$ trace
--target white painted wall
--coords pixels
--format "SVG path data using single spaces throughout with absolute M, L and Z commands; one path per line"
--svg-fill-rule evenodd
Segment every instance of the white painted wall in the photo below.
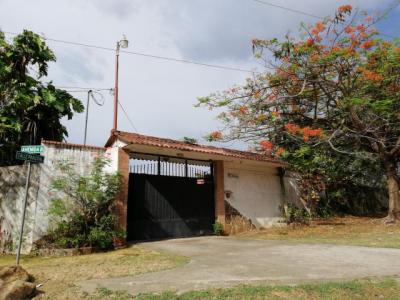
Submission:
M 94 159 L 99 156 L 104 154 L 104 150 L 100 148 L 82 147 L 65 144 L 44 144 L 44 153 L 45 159 L 43 164 L 35 164 L 32 169 L 30 184 L 23 244 L 23 253 L 29 253 L 32 247 L 32 243 L 39 239 L 47 232 L 49 220 L 48 209 L 52 199 L 62 195 L 51 189 L 51 182 L 56 176 L 60 175 L 57 170 L 56 165 L 59 160 L 67 160 L 73 163 L 73 167 L 78 174 L 87 174 Z M 16 242 L 19 236 L 19 227 L 21 219 L 26 173 L 26 166 L 0 167 L 0 251 L 7 251 L 12 249 L 5 248 L 5 243 L 9 240 L 13 242 L 15 248 Z
M 57 176 L 61 175 L 57 169 L 57 163 L 61 160 L 65 160 L 71 162 L 74 170 L 79 174 L 83 175 L 87 174 L 90 169 L 90 167 L 95 158 L 104 154 L 104 150 L 89 148 L 75 147 L 44 144 L 44 151 L 42 155 L 45 157 L 44 163 L 40 165 L 39 189 L 36 201 L 34 221 L 32 232 L 31 243 L 37 240 L 47 233 L 49 217 L 47 212 L 52 199 L 59 195 L 51 187 L 52 180 Z
M 106 167 L 105 165 L 105 172 L 109 173 L 113 173 L 118 172 L 118 148 L 116 147 L 110 147 L 106 149 L 105 153 L 105 157 L 109 159 L 109 163 Z
M 5 252 L 10 252 L 14 251 L 16 246 L 19 235 L 20 224 L 22 219 L 23 203 L 25 192 L 25 183 L 28 165 L 19 165 L 17 166 L 1 167 L 0 170 L 0 253 Z M 23 238 L 24 245 L 30 245 L 32 240 L 32 236 L 35 219 L 36 200 L 38 195 L 40 171 L 40 165 L 33 164 L 31 171 L 31 178 L 29 188 L 25 224 L 25 228 Z
M 225 186 L 225 191 L 231 191 L 232 193 L 230 197 L 225 196 L 225 200 L 245 217 L 251 220 L 254 225 L 258 228 L 264 228 L 272 226 L 281 220 L 281 212 L 280 207 L 283 195 L 278 174 L 276 168 L 267 165 L 258 167 L 252 166 L 237 162 L 225 162 L 224 172 Z

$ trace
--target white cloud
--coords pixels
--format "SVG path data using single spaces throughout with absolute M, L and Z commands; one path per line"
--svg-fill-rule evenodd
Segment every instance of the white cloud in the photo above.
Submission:
M 1 0 L 0 5 L 0 28 L 9 31 L 20 31 L 25 28 L 44 33 L 49 37 L 108 47 L 115 47 L 115 42 L 125 33 L 130 41 L 129 50 L 159 55 L 198 60 L 252 69 L 257 64 L 251 56 L 250 40 L 255 37 L 260 38 L 282 37 L 288 30 L 296 31 L 301 20 L 309 23 L 314 19 L 260 4 L 250 0 L 97 0 L 61 0 L 57 1 L 45 0 L 29 1 L 25 0 Z M 175 138 L 186 136 L 198 138 L 219 126 L 214 114 L 204 109 L 193 108 L 196 98 L 244 81 L 246 73 L 219 70 L 197 66 L 157 60 L 139 56 L 121 54 L 120 85 L 120 100 L 141 133 Z M 48 41 L 58 58 L 58 62 L 50 67 L 50 79 L 59 85 L 91 86 L 112 88 L 114 75 L 114 52 L 62 44 Z M 390 1 L 372 0 L 343 1 L 331 0 L 288 0 L 282 1 L 274 0 L 274 3 L 320 15 L 326 15 L 334 11 L 337 6 L 348 2 L 366 9 L 372 9 Z M 89 126 L 89 143 L 101 145 L 107 140 L 112 124 L 112 96 L 104 92 L 107 102 L 102 108 L 91 104 Z M 79 143 L 83 141 L 84 113 L 65 123 L 70 133 L 68 141 Z M 129 123 L 120 110 L 120 129 L 132 131 Z M 86 93 L 76 94 L 86 103 Z

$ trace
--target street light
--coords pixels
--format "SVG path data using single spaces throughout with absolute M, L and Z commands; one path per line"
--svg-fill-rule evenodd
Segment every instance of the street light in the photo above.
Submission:
M 118 43 L 120 47 L 124 48 L 128 48 L 129 42 L 124 34 L 123 37 Z
M 120 48 L 127 48 L 129 44 L 129 42 L 126 37 L 124 34 L 121 40 L 117 42 L 116 48 L 116 52 L 115 73 L 115 77 L 114 98 L 114 114 L 113 127 L 113 131 L 116 131 L 118 126 L 118 86 L 119 66 L 119 56 Z

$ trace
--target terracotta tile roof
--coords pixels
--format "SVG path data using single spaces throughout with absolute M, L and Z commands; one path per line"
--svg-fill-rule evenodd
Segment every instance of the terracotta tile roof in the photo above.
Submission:
M 88 145 L 76 144 L 68 143 L 53 141 L 46 140 L 42 140 L 41 143 L 45 145 L 51 145 L 56 147 L 69 148 L 79 148 L 85 150 L 91 150 L 104 151 L 107 149 L 103 147 L 101 147 Z
M 270 156 L 261 154 L 224 148 L 197 144 L 190 144 L 180 141 L 165 138 L 161 138 L 126 132 L 118 131 L 113 131 L 105 146 L 107 147 L 111 146 L 113 142 L 118 139 L 127 144 L 132 144 L 154 146 L 164 148 L 175 149 L 183 151 L 190 151 L 204 153 L 206 154 L 219 155 L 243 159 L 261 161 L 277 163 L 283 165 L 286 163 L 282 161 L 274 158 Z

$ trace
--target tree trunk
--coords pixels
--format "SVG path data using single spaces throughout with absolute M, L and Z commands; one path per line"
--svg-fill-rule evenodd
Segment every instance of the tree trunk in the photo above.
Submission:
M 388 221 L 395 222 L 396 220 L 400 220 L 400 204 L 399 185 L 399 181 L 395 164 L 388 166 L 386 170 L 387 180 L 387 185 L 389 197 Z

